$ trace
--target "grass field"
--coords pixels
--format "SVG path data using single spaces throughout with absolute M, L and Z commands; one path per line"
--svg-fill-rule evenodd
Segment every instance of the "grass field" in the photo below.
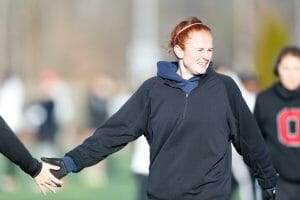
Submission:
M 134 200 L 136 191 L 135 183 L 134 178 L 129 168 L 130 164 L 130 151 L 125 149 L 113 155 L 107 159 L 108 171 L 108 179 L 105 183 L 100 186 L 96 186 L 94 187 L 88 186 L 80 181 L 80 174 L 72 174 L 67 177 L 64 188 L 58 190 L 56 194 L 50 194 L 50 192 L 47 196 L 43 196 L 39 191 L 38 188 L 33 181 L 29 176 L 23 173 L 18 168 L 17 180 L 18 186 L 16 190 L 12 192 L 6 192 L 0 191 L 0 200 L 35 200 L 39 199 L 48 200 L 56 199 L 63 200 L 81 200 L 85 199 L 94 200 Z M 3 163 L 4 159 L 1 155 L 0 160 L 0 176 L 3 172 Z M 89 170 L 88 168 L 84 170 Z

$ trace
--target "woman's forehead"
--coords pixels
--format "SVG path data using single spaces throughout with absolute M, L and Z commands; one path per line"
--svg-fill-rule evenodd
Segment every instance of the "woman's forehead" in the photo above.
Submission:
M 290 54 L 288 54 L 283 57 L 282 58 L 280 63 L 278 64 L 282 64 L 285 63 L 283 64 L 295 63 L 300 64 L 300 57 Z
M 212 41 L 213 41 L 211 33 L 207 31 L 194 31 L 190 33 L 189 36 L 186 41 L 186 44 L 190 44 L 194 46 L 195 45 L 211 45 L 212 47 Z

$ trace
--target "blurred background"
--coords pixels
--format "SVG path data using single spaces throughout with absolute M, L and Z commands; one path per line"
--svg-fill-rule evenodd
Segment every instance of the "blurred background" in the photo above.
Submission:
M 156 61 L 161 60 L 172 60 L 166 49 L 172 28 L 180 21 L 194 15 L 212 28 L 214 39 L 214 62 L 227 67 L 237 73 L 249 91 L 255 93 L 276 81 L 272 71 L 277 53 L 286 44 L 300 45 L 300 0 L 228 0 L 224 1 L 214 0 L 166 0 L 162 1 L 154 0 L 107 1 L 97 0 L 0 0 L 0 113 L 20 138 L 37 158 L 42 155 L 61 156 L 92 133 L 103 121 L 117 110 L 128 97 L 143 81 L 156 74 Z M 67 180 L 67 186 L 55 196 L 51 194 L 43 199 L 80 199 L 84 198 L 95 199 L 125 199 L 132 200 L 136 198 L 137 186 L 131 167 L 133 147 L 129 144 L 125 149 L 79 175 L 71 175 Z M 37 192 L 32 180 L 10 164 L 2 155 L 0 161 L 0 199 L 38 199 L 42 197 Z

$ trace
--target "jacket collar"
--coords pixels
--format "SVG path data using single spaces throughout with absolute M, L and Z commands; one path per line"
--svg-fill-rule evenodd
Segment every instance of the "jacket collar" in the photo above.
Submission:
M 275 84 L 274 87 L 275 92 L 282 98 L 284 99 L 288 99 L 299 98 L 300 96 L 300 88 L 299 88 L 296 90 L 292 91 L 288 90 L 279 82 Z
M 188 80 L 183 79 L 180 75 L 179 76 L 176 72 L 178 68 L 178 62 L 174 61 L 173 62 L 163 61 L 159 61 L 157 64 L 157 70 L 158 68 L 157 75 L 157 76 L 163 79 L 165 84 L 166 84 L 172 87 L 179 88 L 180 88 L 180 86 L 178 84 Z M 188 81 L 198 81 L 198 85 L 201 81 L 198 80 L 205 78 L 208 74 L 209 74 L 213 72 L 212 65 L 214 64 L 211 62 L 205 73 L 198 76 L 193 77 Z

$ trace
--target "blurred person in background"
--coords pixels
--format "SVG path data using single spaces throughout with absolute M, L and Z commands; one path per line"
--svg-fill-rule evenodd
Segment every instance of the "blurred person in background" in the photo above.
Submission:
M 230 77 L 215 73 L 211 65 L 213 50 L 213 43 L 211 29 L 197 18 L 192 17 L 179 23 L 171 33 L 170 48 L 178 60 L 173 62 L 165 61 L 158 62 L 158 75 L 145 81 L 142 85 L 118 111 L 96 130 L 91 137 L 87 138 L 83 143 L 69 152 L 62 158 L 43 158 L 44 161 L 60 165 L 61 169 L 52 173 L 60 178 L 71 172 L 78 172 L 85 168 L 96 164 L 111 154 L 121 149 L 130 142 L 135 140 L 142 135 L 146 137 L 150 147 L 150 164 L 147 188 L 147 195 L 149 200 L 202 199 L 229 199 L 231 183 L 231 141 L 238 152 L 242 154 L 246 162 L 252 169 L 262 188 L 266 199 L 274 199 L 274 194 L 277 178 L 275 170 L 255 120 L 243 99 L 238 87 Z
M 243 83 L 244 88 L 249 92 L 253 94 L 255 94 L 255 99 L 256 101 L 256 96 L 259 90 L 260 86 L 256 76 L 254 74 L 250 73 L 240 73 L 239 75 L 239 79 L 240 77 L 242 83 Z M 253 107 L 251 111 L 254 111 L 255 102 L 254 101 Z
M 98 127 L 102 125 L 109 115 L 109 108 L 108 104 L 114 92 L 115 85 L 113 79 L 107 75 L 103 74 L 98 74 L 90 79 L 87 97 L 86 112 L 86 117 L 85 126 L 82 134 L 80 140 L 81 142 L 92 135 Z M 84 183 L 92 187 L 97 187 L 102 186 L 106 184 L 108 179 L 106 170 L 107 166 L 107 162 L 102 162 L 97 165 L 93 166 L 90 170 L 83 172 L 80 176 Z
M 67 127 L 72 125 L 72 121 L 74 116 L 74 109 L 71 92 L 69 86 L 55 69 L 46 69 L 40 72 L 38 85 L 39 91 L 37 100 L 33 100 L 27 108 L 25 112 L 26 119 L 29 125 L 30 132 L 34 133 L 36 137 L 37 141 L 37 151 L 40 157 L 42 155 L 57 156 L 61 150 L 63 144 L 58 143 L 62 142 L 64 137 L 64 133 L 68 130 Z
M 287 46 L 280 51 L 275 64 L 274 71 L 279 80 L 270 87 L 258 94 L 254 111 L 255 116 L 265 141 L 268 146 L 274 161 L 275 167 L 279 175 L 278 186 L 277 184 L 278 194 L 275 200 L 298 200 L 300 197 L 300 117 L 300 51 L 299 47 L 291 46 Z

